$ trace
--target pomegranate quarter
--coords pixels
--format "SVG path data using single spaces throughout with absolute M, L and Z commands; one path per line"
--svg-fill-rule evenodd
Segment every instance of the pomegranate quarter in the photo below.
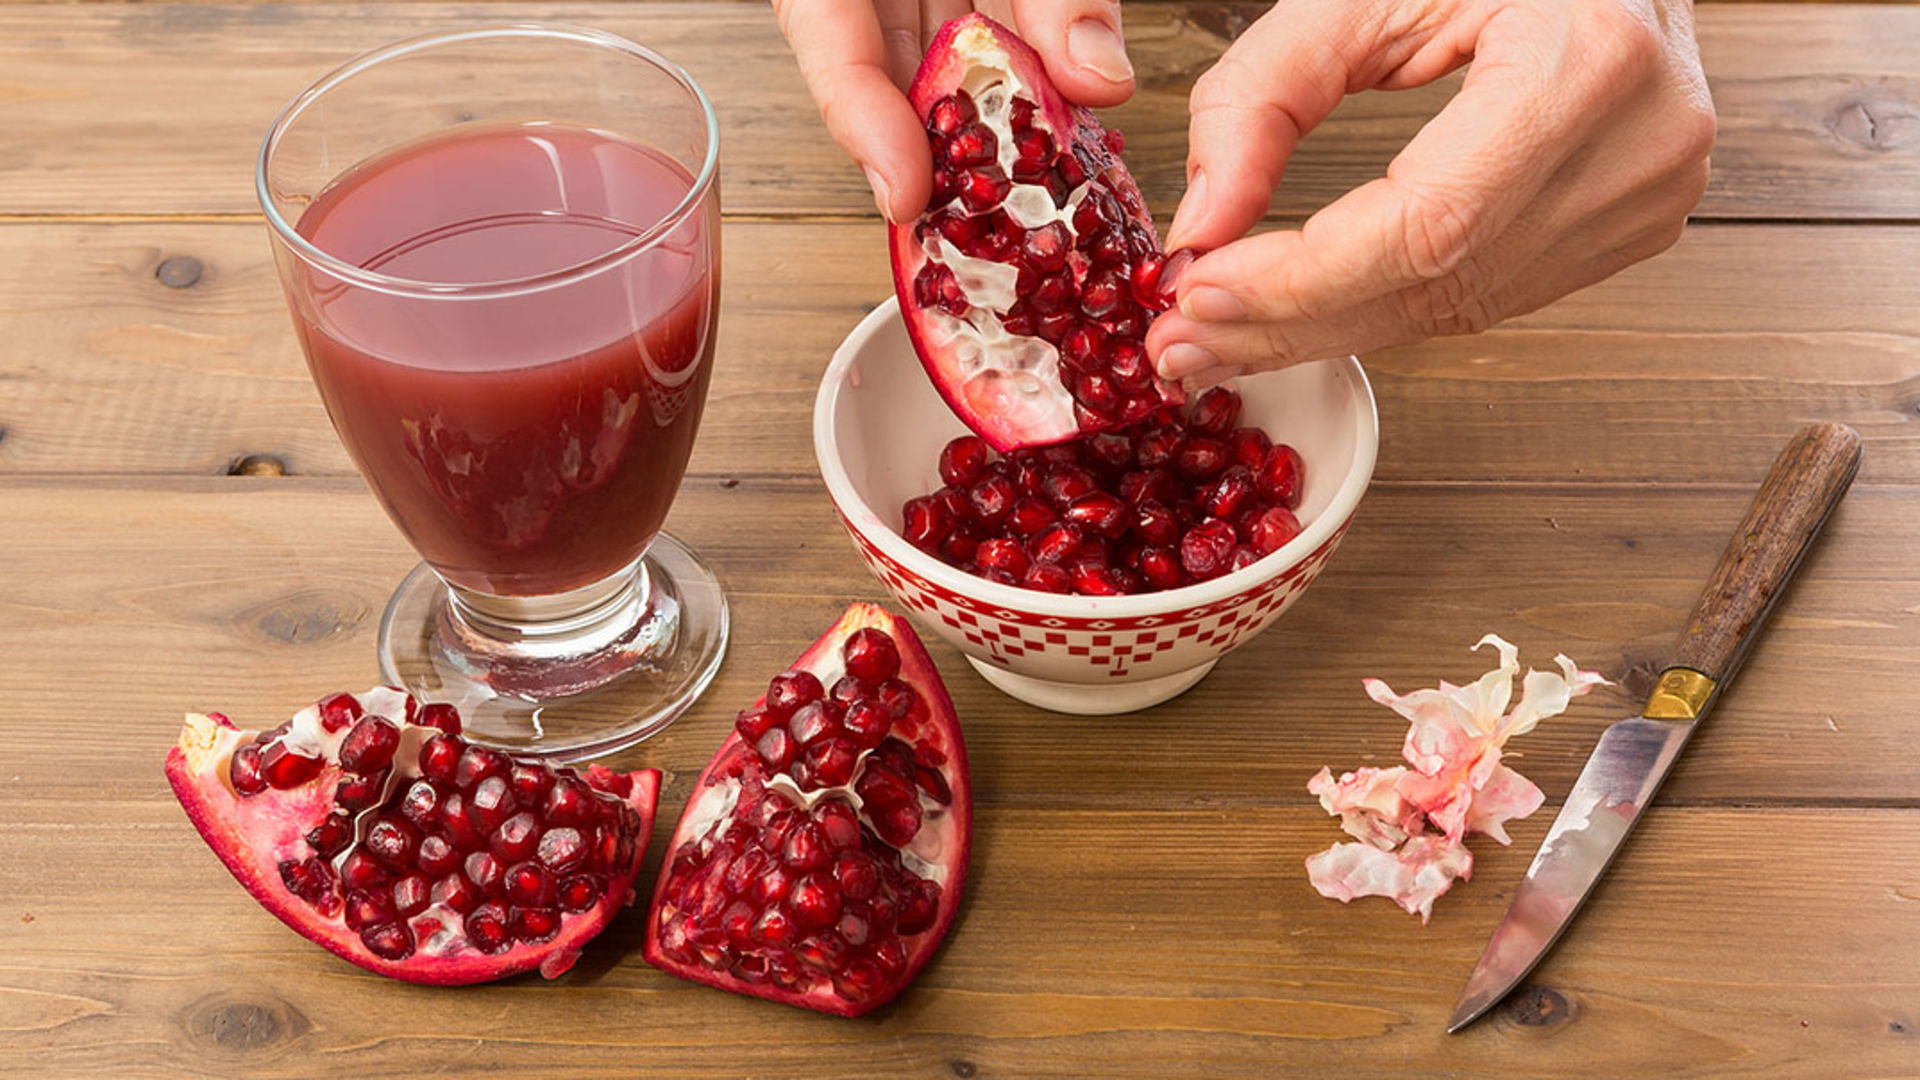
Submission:
M 584 774 L 467 743 L 453 705 L 421 705 L 402 691 L 380 688 L 358 695 L 334 693 L 269 732 L 242 731 L 220 714 L 188 716 L 178 745 L 167 754 L 165 774 L 201 837 L 256 900 L 302 935 L 367 970 L 412 982 L 449 985 L 482 982 L 537 968 L 548 978 L 559 976 L 621 907 L 630 903 L 655 810 L 660 774 L 652 769 L 621 774 L 593 765 Z
M 948 21 L 931 44 L 909 94 L 926 127 L 934 159 L 934 190 L 925 214 L 889 230 L 896 289 L 910 337 L 935 386 L 962 421 L 1000 452 L 1061 442 L 1077 434 L 1143 420 L 1160 404 L 1184 400 L 1178 386 L 1158 380 L 1142 343 L 1151 318 L 1168 306 L 1169 263 L 1135 183 L 1119 158 L 1123 136 L 1102 126 L 1088 110 L 1068 104 L 1048 79 L 1038 55 L 1008 29 L 981 14 Z
M 716 987 L 834 1014 L 858 1016 L 898 996 L 937 949 L 957 909 L 966 875 L 970 840 L 971 798 L 965 749 L 948 694 L 914 631 L 904 621 L 871 604 L 855 604 L 744 712 L 700 778 L 674 833 L 652 901 L 643 951 L 648 962 L 678 976 Z

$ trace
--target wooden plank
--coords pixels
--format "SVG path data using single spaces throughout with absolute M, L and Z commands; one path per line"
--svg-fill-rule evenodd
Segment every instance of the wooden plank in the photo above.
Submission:
M 319 74 L 378 42 L 448 25 L 499 20 L 503 8 L 474 4 L 0 4 L 0 214 L 227 214 L 255 212 L 250 167 L 261 136 L 281 104 Z M 1891 7 L 1715 4 L 1700 11 L 1703 47 L 1723 123 L 1714 183 L 1700 213 L 1725 217 L 1920 218 L 1920 139 L 1912 138 L 1920 91 L 1910 60 L 1920 42 L 1920 10 Z M 710 90 L 725 120 L 724 205 L 740 214 L 874 214 L 861 177 L 826 137 L 766 5 L 758 3 L 598 4 L 515 5 L 511 16 L 589 23 L 636 37 L 683 61 Z M 1131 162 L 1155 208 L 1169 213 L 1184 183 L 1186 89 L 1264 5 L 1129 4 L 1126 21 L 1142 92 L 1112 117 L 1129 136 Z M 1458 86 L 1457 78 L 1418 92 L 1362 95 L 1349 101 L 1302 147 L 1274 204 L 1277 215 L 1298 217 L 1383 170 L 1388 159 Z M 181 117 L 193 117 L 193 136 L 182 137 Z
M 980 815 L 971 893 L 946 948 L 901 1001 L 859 1022 L 830 1018 L 678 982 L 639 961 L 640 913 L 627 913 L 555 984 L 533 977 L 455 992 L 382 981 L 303 943 L 252 904 L 201 845 L 157 779 L 157 760 L 146 750 L 102 768 L 117 788 L 79 801 L 49 796 L 36 770 L 33 794 L 0 802 L 1 1073 L 25 1076 L 369 1075 L 1063 1077 L 1426 1076 L 1442 1061 L 1450 1074 L 1505 1077 L 1906 1075 L 1918 1066 L 1915 964 L 1920 962 L 1920 811 L 1675 809 L 1650 816 L 1569 938 L 1523 997 L 1460 1037 L 1441 1033 L 1454 998 L 1546 824 L 1539 818 L 1518 825 L 1513 849 L 1480 843 L 1475 876 L 1441 901 L 1429 927 L 1378 899 L 1344 907 L 1310 892 L 1299 861 L 1339 834 L 1302 795 L 1290 806 L 1239 810 L 987 810 Z
M 1467 649 L 1488 630 L 1508 636 L 1539 667 L 1560 650 L 1618 680 L 1515 745 L 1525 772 L 1555 798 L 1568 789 L 1604 724 L 1636 710 L 1748 499 L 1743 489 L 1489 488 L 1387 485 L 1370 493 L 1339 556 L 1298 606 L 1184 697 L 1145 714 L 1117 719 L 1046 715 L 994 692 L 945 644 L 932 646 L 967 724 L 981 803 L 1035 808 L 1175 808 L 1292 805 L 1321 765 L 1343 769 L 1396 762 L 1407 726 L 1363 696 L 1360 679 L 1376 675 L 1401 688 L 1474 678 L 1492 664 Z M 372 684 L 378 613 L 414 558 L 357 482 L 348 478 L 100 480 L 9 480 L 0 490 L 9 523 L 7 560 L 0 570 L 0 639 L 11 643 L 0 673 L 0 729 L 8 732 L 8 764 L 32 777 L 34 797 L 81 802 L 98 782 L 126 796 L 152 789 L 146 762 L 173 738 L 182 711 L 218 709 L 262 727 L 328 690 Z M 1857 487 L 1838 512 L 1733 690 L 1664 791 L 1677 804 L 1915 804 L 1920 785 L 1910 720 L 1920 622 L 1920 487 Z M 670 794 L 683 795 L 734 716 L 854 598 L 888 599 L 853 554 L 817 484 L 750 478 L 729 489 L 705 479 L 685 486 L 668 525 L 714 564 L 731 595 L 737 631 L 716 688 L 693 712 L 630 758 L 668 770 Z M 66 769 L 77 739 L 112 764 L 100 771 Z
M 1490 334 L 1383 352 L 1366 358 L 1384 424 L 1380 479 L 1431 481 L 1689 481 L 1755 484 L 1790 431 L 1809 419 L 1850 422 L 1868 441 L 1862 482 L 1920 483 L 1920 313 L 1911 302 L 1912 267 L 1920 264 L 1920 227 L 1696 226 L 1673 252 Z M 352 471 L 306 377 L 259 223 L 0 224 L 0 469 L 10 473 L 219 473 L 244 454 L 275 454 L 295 473 L 340 474 Z M 697 474 L 813 475 L 809 420 L 818 376 L 841 337 L 892 288 L 878 228 L 870 223 L 734 222 L 727 225 L 723 311 L 714 389 L 692 467 Z

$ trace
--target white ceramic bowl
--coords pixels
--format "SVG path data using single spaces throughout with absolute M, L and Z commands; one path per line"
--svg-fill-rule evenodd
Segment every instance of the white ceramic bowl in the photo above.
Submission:
M 1301 535 L 1259 563 L 1210 581 L 1158 593 L 1113 597 L 1060 595 L 996 584 L 942 563 L 908 544 L 898 532 L 902 504 L 939 487 L 937 452 L 966 429 L 950 412 L 915 358 L 895 301 L 890 298 L 853 329 L 829 364 L 815 402 L 814 439 L 818 465 L 841 518 L 868 567 L 920 624 L 960 650 L 990 683 L 1020 700 L 1057 712 L 1105 715 L 1161 704 L 1196 684 L 1224 654 L 1250 639 L 1280 616 L 1315 578 L 1335 550 L 1372 476 L 1378 445 L 1377 415 L 1367 378 L 1355 358 L 1309 364 L 1238 381 L 1245 422 L 1298 449 L 1306 466 Z

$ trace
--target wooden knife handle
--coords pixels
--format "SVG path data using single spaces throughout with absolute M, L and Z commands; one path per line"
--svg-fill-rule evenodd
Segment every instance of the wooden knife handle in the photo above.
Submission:
M 1833 423 L 1818 423 L 1802 428 L 1777 458 L 1715 570 L 1677 644 L 1670 666 L 1692 669 L 1709 676 L 1722 692 L 1821 528 L 1848 489 L 1861 459 L 1860 437 L 1849 427 Z

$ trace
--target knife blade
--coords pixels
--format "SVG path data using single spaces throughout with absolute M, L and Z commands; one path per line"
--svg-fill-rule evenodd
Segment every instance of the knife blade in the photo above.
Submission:
M 1709 708 L 1723 694 L 1759 630 L 1856 473 L 1861 453 L 1858 435 L 1841 424 L 1815 424 L 1802 429 L 1779 455 L 1717 567 L 1640 716 L 1619 721 L 1606 728 L 1574 785 L 1468 981 L 1446 1030 L 1459 1032 L 1492 1007 L 1535 969 L 1563 934 L 1624 843 Z

